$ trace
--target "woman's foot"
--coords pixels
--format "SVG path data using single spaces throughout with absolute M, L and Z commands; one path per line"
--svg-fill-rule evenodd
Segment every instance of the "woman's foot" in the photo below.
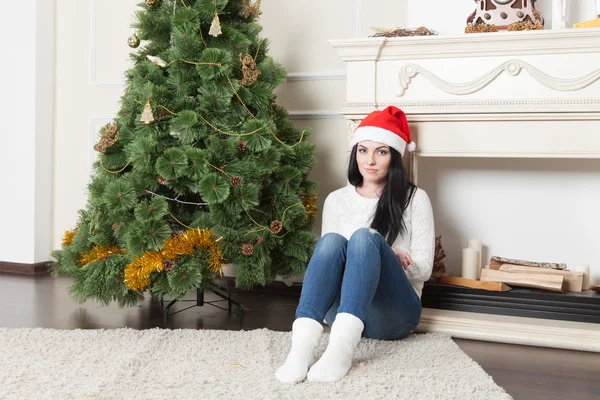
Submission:
M 318 362 L 312 366 L 307 376 L 308 380 L 314 382 L 331 382 L 339 380 L 346 376 L 351 367 L 355 349 L 360 340 L 364 325 L 362 321 L 354 315 L 346 313 L 338 313 L 333 324 L 332 324 L 330 337 L 328 346 L 325 352 Z
M 292 329 L 292 344 L 291 349 L 283 365 L 276 371 L 275 376 L 280 382 L 287 383 L 294 383 L 299 382 L 305 379 L 309 368 L 314 364 L 315 360 L 314 352 L 319 343 L 323 330 L 323 326 L 315 320 L 310 318 L 299 318 L 294 321 Z

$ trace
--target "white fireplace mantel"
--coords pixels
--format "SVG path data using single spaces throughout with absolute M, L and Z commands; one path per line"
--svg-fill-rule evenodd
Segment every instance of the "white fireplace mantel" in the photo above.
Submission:
M 418 180 L 418 159 L 424 157 L 596 158 L 600 158 L 600 29 L 565 29 L 561 30 L 487 33 L 450 36 L 351 39 L 329 41 L 347 65 L 347 94 L 341 112 L 348 121 L 349 135 L 360 121 L 373 110 L 395 105 L 405 111 L 417 148 L 411 159 L 411 174 L 414 181 Z M 456 337 L 600 352 L 600 326 L 592 324 L 425 309 L 418 330 L 450 333 Z

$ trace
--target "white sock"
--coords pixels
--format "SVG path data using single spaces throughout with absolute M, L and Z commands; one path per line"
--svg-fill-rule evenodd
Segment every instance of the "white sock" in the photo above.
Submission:
M 316 382 L 331 382 L 339 380 L 346 376 L 351 367 L 355 349 L 360 340 L 364 325 L 362 321 L 354 315 L 346 313 L 338 313 L 332 326 L 328 347 L 323 355 L 316 364 L 314 364 L 308 373 L 307 377 L 309 381 Z
M 315 320 L 310 318 L 299 318 L 294 321 L 292 329 L 292 344 L 291 349 L 283 365 L 276 371 L 275 376 L 280 382 L 289 383 L 299 382 L 305 379 L 309 368 L 314 364 L 315 360 L 314 352 L 319 343 L 323 330 L 323 326 Z

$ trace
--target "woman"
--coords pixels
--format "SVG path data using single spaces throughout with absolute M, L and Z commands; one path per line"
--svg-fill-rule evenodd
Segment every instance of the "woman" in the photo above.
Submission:
M 329 382 L 342 379 L 351 368 L 354 350 L 362 335 L 368 338 L 387 340 L 401 339 L 411 334 L 418 324 L 421 313 L 420 297 L 424 282 L 431 276 L 435 242 L 433 216 L 430 202 L 426 193 L 409 182 L 404 173 L 402 158 L 406 149 L 413 151 L 416 145 L 411 140 L 405 114 L 396 107 L 391 106 L 368 115 L 355 131 L 350 145 L 352 150 L 348 170 L 349 185 L 330 194 L 324 204 L 322 234 L 305 274 L 301 296 L 292 330 L 292 346 L 285 362 L 276 372 L 276 378 L 282 382 L 301 382 L 306 376 L 310 382 Z M 316 364 L 314 352 L 319 343 L 323 329 L 321 322 L 324 318 L 331 327 L 329 343 L 325 352 Z

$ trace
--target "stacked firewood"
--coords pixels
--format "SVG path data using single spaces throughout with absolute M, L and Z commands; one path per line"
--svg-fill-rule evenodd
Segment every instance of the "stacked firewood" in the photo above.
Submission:
M 440 277 L 440 283 L 496 291 L 506 291 L 511 290 L 511 286 L 533 288 L 557 292 L 582 292 L 585 272 L 569 271 L 566 264 L 558 263 L 536 262 L 492 256 L 489 265 L 481 270 L 480 280 L 474 280 L 457 277 L 446 276 Z M 590 287 L 589 290 L 595 290 L 595 287 Z
M 573 272 L 568 270 L 566 264 L 540 262 L 536 262 L 508 259 L 495 256 L 491 258 L 489 268 L 482 269 L 480 281 L 499 282 L 514 286 L 541 289 L 556 292 L 570 291 L 577 292 L 581 292 L 583 283 L 584 272 Z

